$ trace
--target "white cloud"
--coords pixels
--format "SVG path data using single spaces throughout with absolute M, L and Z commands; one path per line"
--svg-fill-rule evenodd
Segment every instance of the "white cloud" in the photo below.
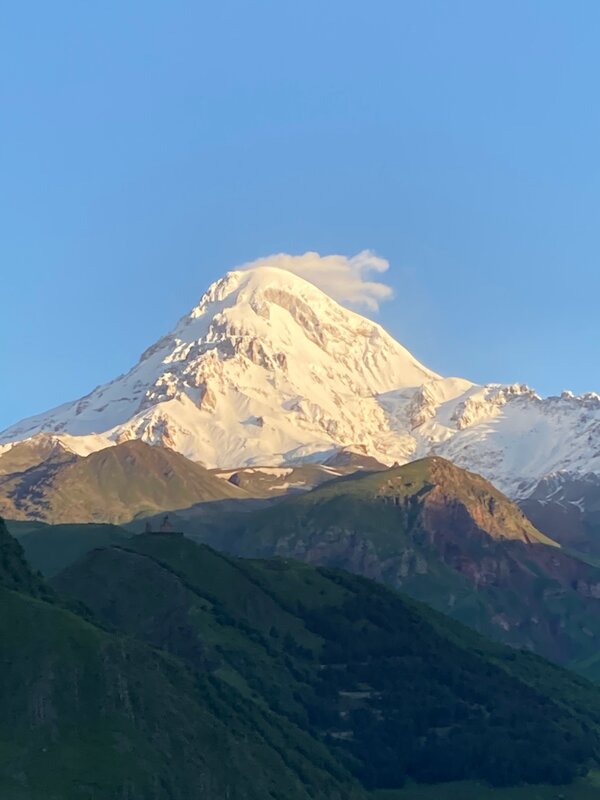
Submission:
M 310 251 L 298 256 L 282 253 L 271 255 L 245 264 L 240 268 L 245 270 L 263 266 L 269 266 L 287 270 L 309 281 L 340 303 L 365 307 L 372 311 L 378 310 L 379 304 L 393 296 L 393 289 L 385 283 L 370 280 L 366 277 L 371 273 L 384 273 L 389 269 L 389 263 L 386 259 L 379 257 L 369 250 L 363 250 L 354 256 L 332 255 L 322 256 L 318 253 Z

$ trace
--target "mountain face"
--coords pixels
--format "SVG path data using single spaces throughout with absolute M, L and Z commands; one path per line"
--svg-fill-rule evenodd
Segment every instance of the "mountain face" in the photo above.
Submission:
M 600 558 L 600 475 L 592 473 L 576 475 L 564 471 L 549 475 L 538 483 L 529 496 L 520 502 L 521 508 L 537 527 L 565 546 L 586 555 Z
M 415 386 L 437 376 L 418 362 L 376 324 L 342 308 L 313 285 L 285 271 L 266 267 L 244 272 L 232 272 L 211 286 L 200 302 L 169 334 L 147 350 L 132 371 L 74 403 L 69 403 L 43 416 L 25 421 L 3 433 L 2 442 L 26 438 L 42 431 L 100 437 L 105 444 L 136 438 L 167 445 L 208 466 L 236 467 L 248 464 L 272 464 L 334 450 L 338 441 L 349 443 L 364 441 L 377 451 L 381 428 L 385 428 L 385 412 L 376 397 L 399 387 Z
M 345 448 L 386 463 L 403 463 L 435 452 L 485 476 L 513 497 L 524 497 L 548 474 L 563 469 L 577 476 L 591 472 L 600 475 L 600 397 L 595 394 L 541 398 L 526 386 L 479 385 L 457 378 L 443 378 L 426 368 L 378 325 L 342 307 L 308 282 L 284 270 L 264 267 L 229 273 L 211 286 L 194 309 L 181 319 L 173 331 L 148 349 L 129 372 L 80 399 L 15 425 L 0 434 L 0 452 L 9 452 L 12 444 L 46 432 L 80 455 L 132 439 L 165 445 L 210 468 L 234 469 L 246 466 L 277 466 L 309 461 L 326 461 Z
M 510 645 L 529 648 L 565 665 L 588 657 L 598 651 L 600 640 L 600 568 L 576 558 L 534 527 L 519 507 L 478 475 L 466 472 L 438 456 L 380 472 L 337 479 L 307 493 L 286 499 L 273 507 L 204 525 L 191 521 L 187 532 L 219 548 L 244 556 L 276 556 L 341 568 L 384 582 Z
M 247 560 L 228 557 L 175 535 L 141 535 L 116 548 L 96 549 L 54 579 L 54 588 L 89 607 L 108 626 L 169 653 L 248 700 L 258 718 L 276 718 L 296 729 L 295 739 L 284 745 L 284 760 L 306 735 L 299 756 L 311 741 L 326 743 L 330 758 L 346 765 L 366 788 L 395 789 L 408 777 L 429 783 L 475 777 L 500 785 L 538 781 L 559 783 L 570 779 L 597 757 L 599 741 L 600 693 L 595 687 L 531 654 L 516 652 L 489 642 L 448 619 L 373 582 L 333 570 L 316 569 L 296 562 Z M 335 797 L 323 785 L 314 797 Z M 282 790 L 272 796 L 288 797 Z
M 0 448 L 0 477 L 24 472 L 44 462 L 47 469 L 52 465 L 59 465 L 71 462 L 77 459 L 76 454 L 57 437 L 42 433 L 30 438 L 16 443 L 8 447 Z
M 139 440 L 133 440 L 92 453 L 86 457 L 50 458 L 25 470 L 0 477 L 0 513 L 12 519 L 34 519 L 52 523 L 69 522 L 127 522 L 138 516 L 147 516 L 174 509 L 188 507 L 196 503 L 245 497 L 244 491 L 214 475 L 201 466 L 165 447 L 152 447 Z M 18 443 L 7 455 L 29 443 Z

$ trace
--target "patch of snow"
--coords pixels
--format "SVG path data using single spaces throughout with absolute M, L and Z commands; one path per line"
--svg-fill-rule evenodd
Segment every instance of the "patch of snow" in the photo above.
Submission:
M 285 482 L 273 485 L 269 487 L 269 491 L 275 491 L 286 490 L 292 488 L 299 488 L 306 489 L 308 488 L 306 482 L 302 481 L 297 481 L 295 482 Z
M 293 472 L 293 468 L 284 468 L 262 467 L 255 467 L 244 470 L 245 472 L 252 473 L 260 473 L 268 475 L 275 478 L 279 478 L 286 477 Z

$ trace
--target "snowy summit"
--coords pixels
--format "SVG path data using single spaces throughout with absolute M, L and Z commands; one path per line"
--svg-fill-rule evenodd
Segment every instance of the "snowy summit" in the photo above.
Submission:
M 311 283 L 284 269 L 262 266 L 230 272 L 210 286 L 198 304 L 178 322 L 174 330 L 145 351 L 136 365 L 128 372 L 82 398 L 16 424 L 0 434 L 0 450 L 41 433 L 51 433 L 72 451 L 84 454 L 137 437 L 151 444 L 163 444 L 208 467 L 234 468 L 246 465 L 281 465 L 324 460 L 343 447 L 389 462 L 404 462 L 431 453 L 442 454 L 460 465 L 481 473 L 514 496 L 527 494 L 542 477 L 560 469 L 575 473 L 600 472 L 600 396 L 593 394 L 577 397 L 570 394 L 543 399 L 525 386 L 477 385 L 459 378 L 443 378 L 425 367 L 379 325 L 343 307 Z

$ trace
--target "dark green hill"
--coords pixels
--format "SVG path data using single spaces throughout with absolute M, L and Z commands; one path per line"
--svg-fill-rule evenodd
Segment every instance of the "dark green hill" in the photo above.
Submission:
M 326 747 L 283 717 L 253 702 L 245 693 L 204 668 L 193 669 L 185 661 L 118 632 L 102 629 L 68 610 L 28 570 L 19 547 L 0 522 L 0 705 L 0 798 L 6 800 L 146 800 L 150 798 L 231 800 L 308 800 L 312 798 L 347 800 L 364 796 L 342 766 L 333 759 Z
M 47 525 L 24 533 L 18 538 L 30 565 L 47 577 L 51 577 L 76 560 L 85 553 L 96 548 L 125 542 L 132 534 L 117 525 L 103 524 L 65 524 L 61 525 Z
M 16 539 L 9 534 L 3 521 L 0 518 L 0 587 L 25 593 L 33 597 L 51 599 L 53 594 L 40 575 L 32 571 L 25 558 L 23 549 Z
M 13 536 L 18 539 L 27 534 L 34 531 L 49 527 L 47 524 L 39 521 L 31 520 L 14 520 L 5 518 L 4 521 L 9 533 Z
M 334 480 L 308 493 L 284 500 L 271 508 L 190 528 L 190 534 L 217 547 L 242 556 L 279 556 L 297 558 L 315 564 L 339 567 L 385 582 L 485 633 L 512 645 L 526 647 L 564 664 L 591 657 L 600 647 L 600 569 L 564 551 L 529 522 L 521 510 L 484 479 L 436 456 L 384 471 Z
M 400 787 L 406 776 L 430 782 L 479 777 L 496 784 L 569 781 L 586 768 L 597 756 L 599 742 L 600 694 L 595 687 L 533 655 L 493 644 L 433 611 L 363 577 L 282 560 L 254 561 L 224 556 L 179 536 L 139 535 L 121 546 L 92 551 L 53 580 L 54 588 L 87 605 L 104 623 L 166 650 L 240 695 L 259 712 L 287 719 L 315 742 L 323 741 L 336 762 L 346 764 L 367 787 Z

